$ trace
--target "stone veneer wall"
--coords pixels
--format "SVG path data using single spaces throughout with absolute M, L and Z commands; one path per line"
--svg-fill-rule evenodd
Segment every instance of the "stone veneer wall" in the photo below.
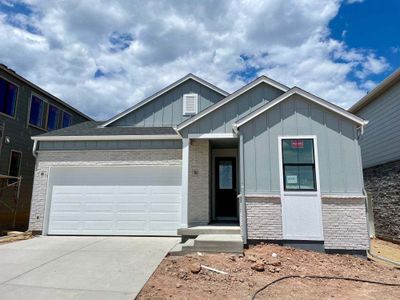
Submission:
M 247 230 L 248 240 L 283 240 L 282 231 L 281 203 L 280 198 L 254 197 L 255 198 L 246 197 Z
M 323 223 L 324 243 L 325 249 L 346 250 L 365 250 L 369 249 L 369 240 L 367 224 L 367 216 L 366 212 L 365 199 L 355 198 L 322 198 L 322 209 Z
M 322 215 L 323 221 L 324 243 L 325 249 L 340 250 L 367 250 L 369 247 L 369 241 L 367 225 L 367 218 L 365 204 L 365 200 L 358 198 L 322 198 Z M 249 240 L 283 240 L 281 201 L 280 198 L 274 197 L 267 198 L 265 197 L 246 197 L 247 231 Z
M 210 183 L 210 158 L 209 141 L 201 139 L 195 140 L 196 139 L 190 141 L 189 152 L 189 167 L 188 190 L 188 222 L 189 226 L 202 225 L 207 225 L 210 220 L 210 191 L 209 187 Z
M 53 166 L 93 166 L 128 165 L 181 165 L 182 161 L 182 154 L 180 149 L 169 149 L 167 150 L 140 150 L 118 151 L 42 151 L 38 153 L 35 169 L 33 190 L 30 216 L 29 229 L 33 231 L 42 231 L 44 218 L 47 189 L 49 169 Z
M 372 201 L 376 236 L 398 242 L 400 242 L 400 160 L 365 169 L 364 170 L 364 177 L 365 187 Z

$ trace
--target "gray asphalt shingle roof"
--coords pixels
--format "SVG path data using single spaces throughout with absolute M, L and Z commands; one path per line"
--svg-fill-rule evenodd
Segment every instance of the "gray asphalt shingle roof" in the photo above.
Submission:
M 176 134 L 175 130 L 171 127 L 97 127 L 105 122 L 103 121 L 89 121 L 81 123 L 65 128 L 45 133 L 40 135 L 41 136 L 94 136 L 124 135 L 174 135 Z

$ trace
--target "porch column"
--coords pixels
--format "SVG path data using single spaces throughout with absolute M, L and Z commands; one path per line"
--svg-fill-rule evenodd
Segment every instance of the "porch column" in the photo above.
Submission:
M 183 228 L 187 228 L 188 226 L 188 190 L 189 168 L 189 151 L 190 139 L 188 138 L 183 138 L 182 141 L 182 193 L 181 216 L 181 223 L 182 221 L 181 227 Z

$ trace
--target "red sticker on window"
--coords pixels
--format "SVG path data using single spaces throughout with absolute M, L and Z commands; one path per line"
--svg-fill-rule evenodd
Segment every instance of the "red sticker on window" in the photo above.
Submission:
M 292 140 L 291 143 L 292 148 L 304 148 L 304 141 L 302 140 Z

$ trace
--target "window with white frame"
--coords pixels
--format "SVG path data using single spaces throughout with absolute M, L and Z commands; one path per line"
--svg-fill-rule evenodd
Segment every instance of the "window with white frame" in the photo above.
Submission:
M 316 175 L 315 168 L 314 145 L 313 139 L 282 139 L 283 174 L 284 188 L 285 191 L 316 191 Z
M 191 93 L 189 94 L 184 94 L 183 97 L 183 115 L 194 115 L 198 113 L 198 94 Z

